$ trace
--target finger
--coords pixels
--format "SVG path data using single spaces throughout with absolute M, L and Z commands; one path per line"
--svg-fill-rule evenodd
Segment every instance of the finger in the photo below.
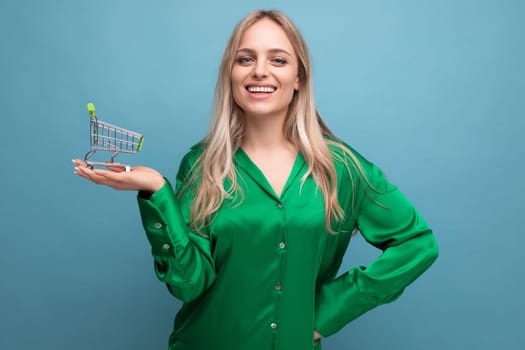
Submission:
M 88 167 L 75 167 L 75 174 L 76 174 L 89 180 L 97 184 L 101 184 L 111 186 L 113 186 L 113 183 L 105 176 L 104 175 L 103 171 L 96 169 L 91 169 Z M 106 171 L 104 172 L 108 173 L 112 172 Z
M 97 183 L 106 185 L 115 189 L 120 190 L 130 189 L 134 187 L 130 184 L 129 173 L 123 172 L 115 172 L 106 170 L 98 169 L 94 169 L 92 177 Z
M 79 176 L 96 183 L 96 182 L 93 178 L 93 174 L 91 173 L 89 168 L 85 167 L 75 167 L 74 172 L 75 175 Z
M 117 180 L 118 179 L 112 175 L 114 175 L 120 174 L 109 170 L 95 169 L 93 169 L 91 176 L 92 179 L 97 183 L 107 185 L 111 187 L 115 186 L 114 185 Z
M 103 185 L 117 190 L 121 190 L 132 189 L 128 182 L 124 179 L 125 174 L 121 174 L 120 172 L 115 172 L 107 170 L 99 169 L 93 169 L 88 166 L 76 166 L 74 173 L 79 176 L 84 178 L 98 185 Z
M 99 169 L 93 169 L 92 171 L 93 175 L 102 177 L 107 179 L 114 180 L 121 179 L 124 174 L 120 174 L 123 172 L 122 171 L 118 171 Z
M 76 166 L 81 166 L 85 167 L 88 165 L 85 162 L 79 159 L 72 159 L 73 164 Z
M 74 170 L 74 172 L 75 174 L 85 178 L 93 181 L 94 180 L 93 178 L 95 175 L 93 171 L 93 170 L 86 166 L 76 166 Z
M 75 174 L 78 175 L 82 176 L 86 176 L 92 172 L 93 171 L 86 166 L 78 165 L 76 165 L 74 169 Z

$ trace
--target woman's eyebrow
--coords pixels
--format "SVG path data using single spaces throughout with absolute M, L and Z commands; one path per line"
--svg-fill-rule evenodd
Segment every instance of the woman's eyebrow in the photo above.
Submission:
M 292 55 L 287 51 L 283 49 L 277 48 L 273 48 L 273 49 L 266 50 L 271 53 L 282 53 L 292 57 Z M 248 53 L 250 54 L 254 54 L 257 52 L 253 49 L 247 48 L 241 48 L 237 50 L 237 53 L 242 52 Z

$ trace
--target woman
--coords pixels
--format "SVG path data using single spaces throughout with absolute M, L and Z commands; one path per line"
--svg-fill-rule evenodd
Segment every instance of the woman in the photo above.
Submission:
M 193 147 L 182 160 L 177 177 L 175 193 L 167 180 L 151 168 L 135 167 L 129 172 L 89 169 L 79 160 L 75 160 L 75 173 L 96 183 L 122 190 L 139 190 L 138 201 L 144 227 L 152 248 L 156 275 L 184 305 L 178 313 L 170 340 L 170 349 L 226 349 L 230 350 L 309 349 L 322 347 L 318 339 L 332 334 L 370 309 L 397 298 L 405 288 L 430 266 L 437 257 L 438 249 L 431 230 L 411 205 L 395 187 L 387 181 L 380 170 L 332 134 L 317 113 L 312 94 L 310 61 L 306 45 L 298 30 L 284 14 L 274 11 L 257 11 L 244 18 L 235 29 L 224 52 L 216 90 L 213 122 L 206 139 Z M 353 268 L 339 277 L 335 277 L 352 234 L 357 229 L 365 239 L 384 251 L 370 266 Z

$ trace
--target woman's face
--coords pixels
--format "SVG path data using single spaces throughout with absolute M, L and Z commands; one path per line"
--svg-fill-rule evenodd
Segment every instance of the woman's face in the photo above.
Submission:
M 285 116 L 295 91 L 299 89 L 298 68 L 298 61 L 292 45 L 283 29 L 270 19 L 265 18 L 255 23 L 246 30 L 241 39 L 232 70 L 232 87 L 234 100 L 243 111 L 247 117 L 258 117 Z

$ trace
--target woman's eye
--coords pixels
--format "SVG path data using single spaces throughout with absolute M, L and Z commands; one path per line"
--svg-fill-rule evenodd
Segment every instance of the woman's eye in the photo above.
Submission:
M 247 56 L 242 56 L 237 59 L 237 62 L 241 64 L 248 64 L 254 61 L 255 60 L 251 57 Z
M 287 62 L 287 60 L 283 58 L 274 58 L 272 61 L 277 64 L 281 65 L 285 65 Z

